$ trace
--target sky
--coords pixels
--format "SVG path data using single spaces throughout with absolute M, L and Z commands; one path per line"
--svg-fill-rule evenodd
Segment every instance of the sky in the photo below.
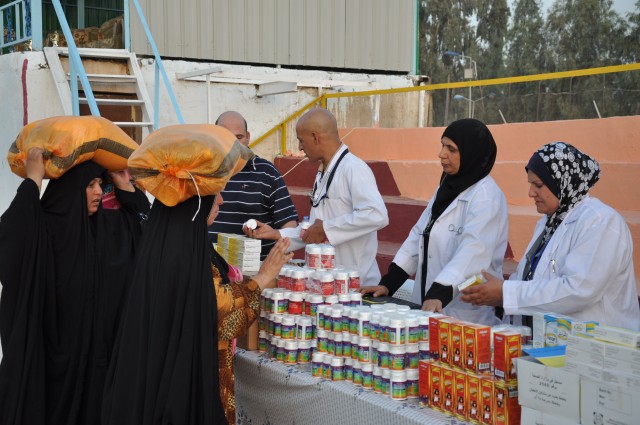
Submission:
M 635 10 L 635 0 L 613 0 L 613 9 L 625 18 L 626 18 L 626 14 Z M 542 0 L 543 9 L 547 10 L 554 2 L 554 0 Z M 513 2 L 513 0 L 510 1 Z

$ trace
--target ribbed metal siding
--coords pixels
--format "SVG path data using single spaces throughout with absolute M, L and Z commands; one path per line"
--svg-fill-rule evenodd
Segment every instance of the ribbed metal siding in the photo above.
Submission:
M 383 70 L 410 72 L 412 67 L 414 27 L 415 0 L 140 0 L 160 52 L 163 56 L 210 60 L 319 67 Z M 132 48 L 139 54 L 152 54 L 134 10 L 132 14 Z

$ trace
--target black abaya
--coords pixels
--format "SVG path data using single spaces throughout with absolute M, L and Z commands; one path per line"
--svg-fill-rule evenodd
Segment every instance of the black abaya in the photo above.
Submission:
M 4 356 L 0 369 L 0 424 L 30 424 L 78 425 L 98 422 L 106 371 L 115 337 L 122 302 L 127 291 L 136 242 L 140 233 L 140 213 L 148 213 L 148 200 L 139 190 L 133 193 L 117 191 L 123 208 L 117 211 L 100 210 L 90 218 L 87 211 L 86 186 L 104 170 L 91 161 L 75 166 L 59 179 L 50 181 L 41 201 L 36 183 L 29 179 L 22 183 L 14 200 L 0 221 L 0 280 L 4 286 L 0 307 L 0 327 Z
M 220 399 L 218 369 L 218 349 L 216 300 L 212 276 L 206 220 L 213 204 L 213 196 L 202 197 L 202 205 L 196 196 L 173 207 L 167 207 L 156 199 L 139 248 L 130 296 L 124 311 L 113 360 L 110 366 L 105 391 L 102 420 L 104 425 L 159 425 L 163 424 L 198 425 L 226 424 Z

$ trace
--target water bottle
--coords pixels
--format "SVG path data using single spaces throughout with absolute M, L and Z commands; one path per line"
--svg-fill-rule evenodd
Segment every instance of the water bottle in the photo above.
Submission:
M 305 234 L 307 229 L 311 226 L 311 223 L 309 219 L 309 216 L 304 216 L 303 220 L 301 223 L 300 239 L 301 238 L 303 238 Z

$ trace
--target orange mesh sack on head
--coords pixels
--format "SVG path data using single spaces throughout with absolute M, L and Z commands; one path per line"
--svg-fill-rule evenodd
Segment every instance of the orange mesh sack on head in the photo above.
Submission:
M 206 124 L 199 125 L 177 125 L 165 127 L 152 133 L 144 140 L 139 149 L 134 152 L 129 159 L 129 171 L 138 184 L 167 206 L 173 206 L 197 194 L 202 196 L 216 194 L 222 191 L 230 177 L 241 170 L 249 159 L 253 158 L 253 153 L 239 142 L 233 134 L 223 127 Z
M 30 148 L 37 147 L 44 149 L 45 167 L 45 178 L 58 178 L 75 165 L 85 161 L 92 160 L 110 171 L 116 171 L 126 169 L 129 156 L 139 146 L 124 131 L 105 118 L 92 116 L 59 116 L 36 121 L 25 126 L 11 146 L 7 157 L 11 170 L 21 177 L 26 178 L 26 171 L 24 165 L 24 161 Z

